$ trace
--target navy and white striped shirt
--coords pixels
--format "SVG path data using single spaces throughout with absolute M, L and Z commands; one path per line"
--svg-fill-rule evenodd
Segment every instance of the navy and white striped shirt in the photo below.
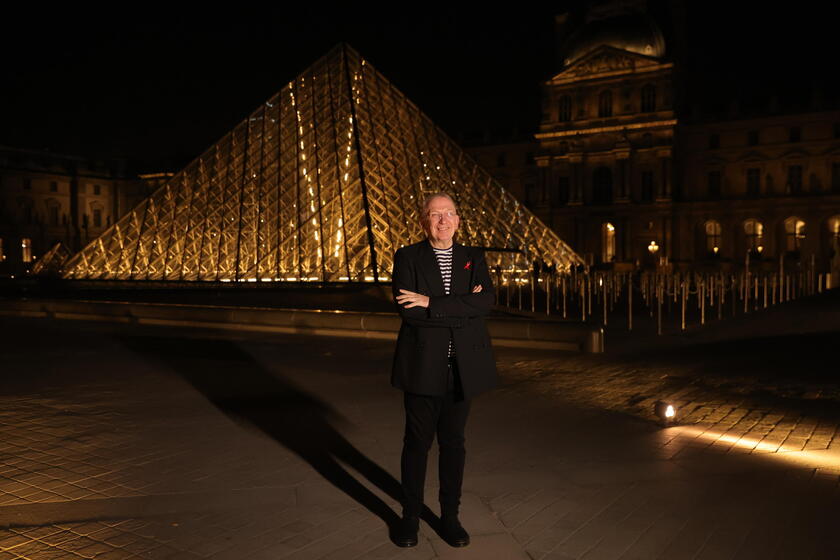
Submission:
M 453 246 L 451 246 L 447 249 L 440 249 L 433 247 L 434 253 L 439 266 L 445 292 L 448 296 L 450 292 L 451 279 L 452 273 L 452 264 Z M 448 351 L 448 356 L 453 358 L 454 354 L 453 342 L 450 334 L 450 337 Z

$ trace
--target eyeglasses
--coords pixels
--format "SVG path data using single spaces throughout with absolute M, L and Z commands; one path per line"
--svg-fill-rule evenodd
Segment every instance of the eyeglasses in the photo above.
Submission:
M 438 221 L 443 218 L 452 219 L 458 215 L 455 211 L 447 211 L 445 212 L 429 212 L 427 215 L 431 221 Z

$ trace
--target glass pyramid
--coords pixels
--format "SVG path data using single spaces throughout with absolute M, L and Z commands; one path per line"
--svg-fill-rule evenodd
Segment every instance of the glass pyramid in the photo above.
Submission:
M 338 45 L 265 103 L 232 130 L 65 264 L 62 276 L 72 279 L 199 281 L 388 281 L 395 249 L 423 239 L 418 205 L 428 193 L 447 191 L 457 200 L 462 223 L 457 238 L 461 244 L 487 247 L 488 264 L 514 277 L 526 272 L 536 258 L 561 270 L 582 261 L 572 250 L 484 171 L 420 110 L 349 46 Z

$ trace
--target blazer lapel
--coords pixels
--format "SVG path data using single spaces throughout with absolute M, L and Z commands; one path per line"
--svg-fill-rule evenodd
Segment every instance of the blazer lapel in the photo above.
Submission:
M 453 265 L 451 283 L 451 289 L 450 293 L 457 294 L 466 294 L 470 292 L 469 280 L 471 276 L 471 270 L 466 268 L 468 259 L 468 253 L 467 248 L 460 244 L 454 242 L 453 251 Z
M 439 266 L 430 243 L 428 239 L 420 245 L 419 255 L 420 259 L 420 269 L 426 279 L 432 293 L 429 295 L 436 296 L 442 296 L 446 295 Z

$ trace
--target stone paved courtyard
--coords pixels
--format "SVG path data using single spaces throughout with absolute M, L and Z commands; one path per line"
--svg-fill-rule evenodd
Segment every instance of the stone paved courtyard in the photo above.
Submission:
M 503 387 L 476 400 L 467 430 L 468 457 L 461 518 L 474 539 L 467 549 L 450 549 L 436 533 L 436 453 L 430 457 L 426 503 L 430 507 L 417 549 L 398 549 L 388 539 L 388 525 L 396 519 L 402 416 L 400 394 L 387 385 L 393 343 L 274 335 L 241 335 L 181 329 L 0 317 L 3 380 L 0 395 L 0 560 L 71 558 L 355 559 L 392 558 L 567 559 L 572 558 L 837 558 L 840 455 L 837 360 L 840 325 L 836 295 L 806 300 L 665 339 L 609 332 L 606 355 L 582 355 L 533 350 L 497 349 Z M 653 403 L 663 398 L 677 403 L 680 415 L 679 425 L 663 429 L 653 420 Z

